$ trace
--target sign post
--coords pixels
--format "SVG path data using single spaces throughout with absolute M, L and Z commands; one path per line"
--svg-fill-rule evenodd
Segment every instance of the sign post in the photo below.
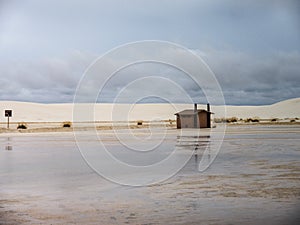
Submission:
M 12 110 L 5 110 L 5 117 L 7 117 L 8 118 L 7 123 L 7 129 L 9 129 L 9 118 L 12 117 Z

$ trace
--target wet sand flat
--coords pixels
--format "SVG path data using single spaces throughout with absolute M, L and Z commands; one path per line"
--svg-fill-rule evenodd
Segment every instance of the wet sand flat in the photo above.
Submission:
M 201 158 L 201 147 L 198 151 L 199 155 L 194 155 L 180 172 L 164 182 L 144 187 L 136 187 L 124 186 L 110 182 L 98 175 L 86 164 L 77 148 L 72 132 L 56 133 L 12 134 L 5 133 L 0 135 L 0 224 L 299 224 L 300 194 L 300 126 L 293 126 L 231 126 L 227 128 L 224 140 L 218 156 L 211 166 L 204 172 L 198 172 L 198 165 Z M 118 153 L 120 149 L 120 143 L 112 137 L 112 131 L 100 131 L 105 142 Z M 169 128 L 167 132 L 168 144 L 172 145 L 178 135 L 178 130 Z M 181 141 L 181 147 L 186 150 L 192 149 L 195 145 Z M 83 131 L 89 145 L 93 148 L 94 142 L 88 139 L 89 133 Z M 143 129 L 136 131 L 143 136 Z

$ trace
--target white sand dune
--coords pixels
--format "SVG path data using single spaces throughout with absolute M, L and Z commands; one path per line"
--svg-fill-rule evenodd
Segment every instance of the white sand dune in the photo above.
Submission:
M 300 98 L 293 98 L 295 99 L 291 99 L 273 104 L 272 105 L 260 106 L 228 106 L 226 107 L 227 111 L 227 117 L 230 117 L 235 116 L 239 118 L 250 118 L 257 117 L 265 119 L 272 118 L 278 118 L 282 119 L 287 118 L 300 118 Z M 216 106 L 215 111 L 216 109 L 216 114 L 218 114 L 217 109 L 218 109 Z
M 138 104 L 133 106 L 128 104 L 95 104 L 95 121 L 110 121 L 139 120 L 162 120 L 175 119 L 174 113 L 188 108 L 192 109 L 194 105 L 188 104 L 177 104 L 173 105 L 165 104 Z M 52 122 L 73 121 L 73 104 L 43 104 L 23 102 L 7 101 L 0 101 L 0 122 L 5 122 L 4 111 L 6 109 L 12 109 L 13 113 L 12 122 Z M 235 116 L 239 118 L 259 117 L 260 118 L 291 118 L 300 117 L 300 98 L 296 98 L 280 102 L 272 105 L 260 106 L 226 106 L 226 117 L 231 117 Z M 214 118 L 222 117 L 222 107 L 218 106 L 211 106 L 211 110 L 215 113 Z M 206 105 L 199 105 L 198 108 L 206 109 Z

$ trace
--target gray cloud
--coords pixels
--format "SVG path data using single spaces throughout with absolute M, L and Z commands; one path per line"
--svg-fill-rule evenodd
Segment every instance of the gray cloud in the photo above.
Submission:
M 0 79 L 2 87 L 0 91 L 0 100 L 14 100 L 23 101 L 46 102 L 72 102 L 73 96 L 77 85 L 85 69 L 92 61 L 96 57 L 90 54 L 85 54 L 75 51 L 66 59 L 51 58 L 47 59 L 34 61 L 12 61 L 0 63 Z
M 239 52 L 210 50 L 206 52 L 194 51 L 206 61 L 215 74 L 219 82 L 224 93 L 225 99 L 227 104 L 248 104 L 252 105 L 269 104 L 286 99 L 295 97 L 299 97 L 300 89 L 300 54 L 297 52 L 286 53 L 282 52 L 275 53 L 264 57 Z M 72 54 L 67 60 L 57 59 L 51 59 L 34 62 L 9 64 L 1 65 L 0 72 L 8 76 L 1 76 L 0 80 L 3 87 L 0 92 L 1 100 L 13 100 L 47 102 L 71 102 L 77 85 L 84 71 L 91 62 L 95 59 L 94 55 L 81 53 L 77 51 Z M 140 78 L 150 76 L 158 76 L 166 78 L 178 84 L 184 90 L 196 101 L 205 102 L 205 97 L 200 88 L 190 79 L 188 75 L 177 69 L 164 64 L 154 63 L 143 63 L 133 65 L 118 72 L 109 80 L 102 92 L 99 99 L 102 102 L 112 102 L 121 90 L 131 82 Z M 170 97 L 168 98 L 173 102 L 182 102 L 181 96 L 172 89 L 163 88 L 160 84 L 139 83 L 139 86 L 134 86 L 132 93 L 132 99 L 126 98 L 123 102 L 129 102 L 137 98 L 150 88 L 154 94 Z M 153 101 L 152 97 L 145 101 Z
M 269 104 L 290 98 L 299 97 L 300 83 L 300 56 L 299 52 L 278 52 L 270 55 L 260 56 L 242 53 L 218 51 L 210 51 L 205 56 L 205 58 L 215 73 L 224 91 L 227 104 Z
M 10 1 L 0 0 L 0 80 L 1 84 L 0 99 L 45 102 L 71 102 L 77 84 L 85 68 L 99 55 L 118 45 L 133 41 L 147 39 L 156 39 L 176 42 L 193 50 L 203 57 L 215 73 L 222 87 L 228 104 L 267 104 L 293 97 L 299 97 L 300 33 L 300 3 L 296 0 L 279 1 L 255 0 L 236 1 L 230 0 L 193 0 L 189 1 L 177 0 L 147 1 L 101 1 L 92 0 L 88 1 L 71 0 L 63 1 Z M 182 86 L 193 98 L 205 101 L 199 88 L 182 73 L 171 68 L 158 67 L 152 68 L 151 73 L 157 73 L 173 80 Z M 128 69 L 105 89 L 105 98 L 108 102 L 128 82 L 142 75 Z M 146 85 L 141 87 L 135 93 L 142 93 Z M 141 67 L 139 71 L 145 74 L 145 68 Z M 168 92 L 157 87 L 157 91 Z

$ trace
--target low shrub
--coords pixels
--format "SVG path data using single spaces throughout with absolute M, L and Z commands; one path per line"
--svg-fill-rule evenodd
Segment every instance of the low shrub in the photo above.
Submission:
M 214 118 L 214 122 L 217 123 L 234 123 L 238 122 L 239 119 L 236 117 L 226 118 L 222 117 L 224 118 Z M 239 120 L 242 121 L 242 119 Z
M 226 119 L 224 118 L 214 118 L 214 122 L 217 123 L 222 123 L 226 122 Z
M 22 122 L 20 123 L 18 123 L 17 129 L 27 129 L 27 124 Z
M 252 118 L 249 118 L 245 119 L 245 122 L 247 123 L 252 122 Z
M 250 118 L 248 118 L 244 121 L 247 123 L 252 122 L 256 122 L 256 123 L 260 122 L 258 118 L 253 118 L 255 119 Z
M 236 117 L 230 117 L 232 118 L 227 118 L 226 121 L 226 123 L 233 123 L 238 121 L 238 118 Z
M 62 127 L 64 128 L 68 128 L 72 127 L 72 122 L 68 121 L 64 121 L 66 122 L 63 122 Z

